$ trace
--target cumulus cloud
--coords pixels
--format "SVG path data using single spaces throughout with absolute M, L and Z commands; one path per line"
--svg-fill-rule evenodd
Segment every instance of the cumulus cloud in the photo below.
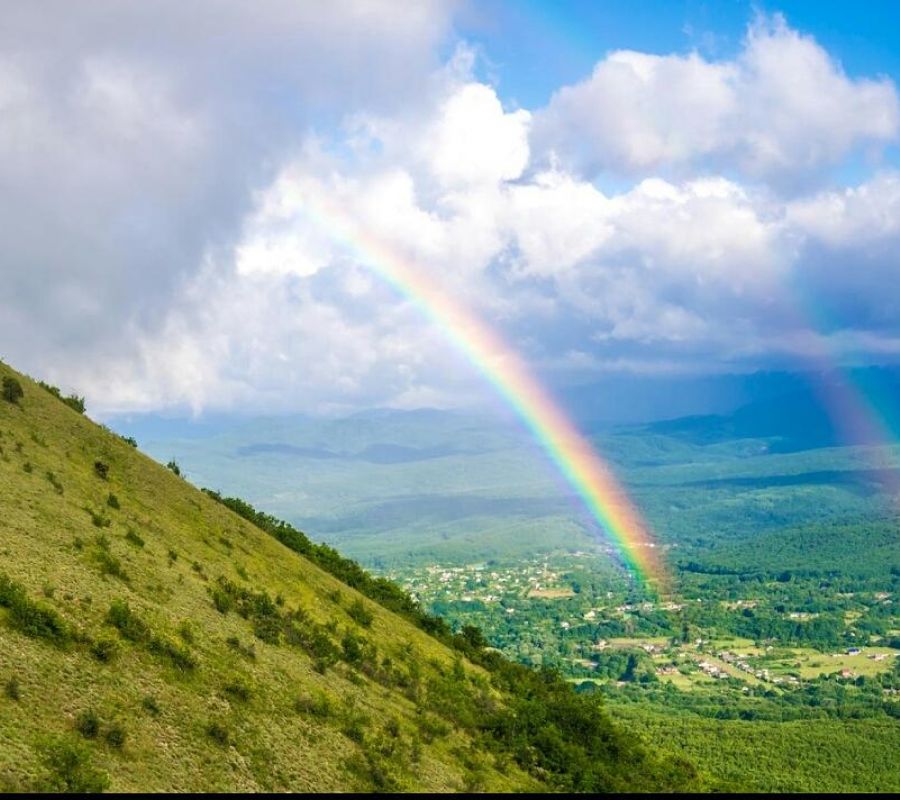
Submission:
M 376 405 L 458 405 L 483 399 L 487 389 L 428 312 L 384 280 L 372 263 L 392 252 L 499 329 L 541 373 L 720 371 L 838 348 L 879 357 L 897 353 L 899 313 L 895 256 L 900 250 L 900 177 L 884 169 L 850 187 L 825 184 L 827 169 L 866 143 L 882 144 L 898 134 L 897 92 L 887 79 L 849 78 L 818 44 L 773 17 L 752 25 L 740 54 L 731 61 L 619 51 L 602 60 L 585 82 L 561 89 L 545 109 L 522 109 L 505 102 L 500 89 L 477 78 L 473 52 L 462 43 L 444 65 L 434 56 L 451 14 L 443 4 L 411 4 L 405 16 L 350 0 L 321 9 L 289 2 L 192 4 L 129 5 L 97 1 L 67 27 L 40 29 L 52 4 L 25 4 L 0 35 L 0 240 L 6 256 L 0 271 L 0 331 L 8 360 L 86 394 L 94 411 L 150 410 L 170 406 L 329 411 Z M 614 192 L 591 181 L 598 169 L 630 175 Z M 828 324 L 820 330 L 806 305 L 828 310 Z
M 660 55 L 617 50 L 597 64 L 591 76 L 581 83 L 561 88 L 535 119 L 535 145 L 575 170 L 591 174 L 601 171 L 634 174 L 690 168 L 740 169 L 747 176 L 781 182 L 809 176 L 824 165 L 835 164 L 856 146 L 896 141 L 900 127 L 900 106 L 894 84 L 888 79 L 850 78 L 815 40 L 790 28 L 782 16 L 760 17 L 749 30 L 740 53 L 732 61 L 709 61 L 696 53 L 685 55 Z
M 280 163 L 313 126 L 328 128 L 349 111 L 396 109 L 418 93 L 437 62 L 435 52 L 449 25 L 450 8 L 443 2 L 397 4 L 341 0 L 322 6 L 285 0 L 134 3 L 99 0 L 77 4 L 39 0 L 5 8 L 0 39 L 0 243 L 4 256 L 0 270 L 0 332 L 5 358 L 61 382 L 73 383 L 72 362 L 140 357 L 139 339 L 163 329 L 180 293 L 196 278 L 211 253 L 222 266 L 251 207 L 253 190 L 268 183 Z

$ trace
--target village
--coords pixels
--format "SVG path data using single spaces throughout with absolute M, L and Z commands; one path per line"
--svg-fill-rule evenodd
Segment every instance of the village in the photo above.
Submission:
M 702 604 L 719 607 L 723 612 L 742 614 L 755 612 L 759 601 L 753 598 L 711 599 L 688 598 L 657 600 L 634 598 L 629 586 L 612 569 L 597 580 L 597 554 L 579 552 L 556 558 L 536 558 L 514 564 L 484 563 L 444 565 L 436 564 L 399 570 L 392 575 L 418 603 L 454 620 L 466 620 L 481 627 L 505 654 L 531 663 L 556 666 L 573 680 L 616 681 L 605 667 L 621 653 L 636 653 L 642 666 L 638 674 L 687 690 L 721 681 L 749 692 L 761 686 L 776 691 L 788 691 L 824 676 L 850 681 L 893 670 L 898 652 L 877 639 L 824 652 L 811 647 L 787 646 L 777 641 L 762 642 L 695 631 L 693 636 L 657 635 L 639 629 L 650 618 L 670 630 L 677 630 L 679 616 L 687 607 Z M 812 611 L 785 609 L 780 616 L 795 623 L 808 623 L 820 615 Z M 879 592 L 869 599 L 876 604 L 891 604 L 890 592 Z M 619 635 L 597 635 L 597 630 L 619 630 Z M 847 612 L 849 622 L 861 612 Z

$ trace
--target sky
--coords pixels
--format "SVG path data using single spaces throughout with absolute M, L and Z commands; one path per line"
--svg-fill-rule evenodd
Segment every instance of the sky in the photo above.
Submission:
M 712 376 L 775 370 L 895 363 L 900 359 L 900 14 L 893 3 L 604 2 L 335 0 L 327 4 L 270 0 L 156 0 L 36 0 L 4 7 L 0 55 L 0 358 L 82 396 L 96 415 L 148 412 L 347 413 L 370 407 L 456 407 L 482 403 L 491 391 L 427 312 L 381 279 L 365 254 L 335 233 L 348 223 L 403 259 L 494 327 L 552 387 L 624 385 L 660 376 Z

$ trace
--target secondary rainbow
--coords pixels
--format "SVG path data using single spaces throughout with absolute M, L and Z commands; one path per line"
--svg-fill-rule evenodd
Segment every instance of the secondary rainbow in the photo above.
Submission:
M 668 584 L 658 547 L 641 516 L 610 469 L 531 372 L 521 357 L 491 328 L 429 278 L 424 271 L 321 199 L 304 194 L 304 211 L 314 223 L 354 252 L 358 259 L 415 304 L 434 322 L 495 388 L 523 422 L 585 504 L 592 516 L 614 541 L 630 567 L 640 578 L 662 590 Z

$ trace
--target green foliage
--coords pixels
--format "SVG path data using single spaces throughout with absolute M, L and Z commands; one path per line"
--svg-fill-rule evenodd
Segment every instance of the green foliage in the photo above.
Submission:
M 181 476 L 181 470 L 179 466 L 175 460 L 171 459 L 166 465 L 167 468 L 177 476 Z
M 16 378 L 9 376 L 4 376 L 2 380 L 2 396 L 5 401 L 14 404 L 18 404 L 19 400 L 23 398 L 24 392 L 20 383 Z
M 47 479 L 53 487 L 56 493 L 60 495 L 64 493 L 64 489 L 62 483 L 59 481 L 54 472 L 50 471 L 46 471 L 46 477 Z
M 324 544 L 313 544 L 307 536 L 289 524 L 263 512 L 258 511 L 245 501 L 238 498 L 224 497 L 215 491 L 203 489 L 204 493 L 276 538 L 290 549 L 304 556 L 340 580 L 387 609 L 404 617 L 432 635 L 444 641 L 449 641 L 450 629 L 442 619 L 425 614 L 403 589 L 387 579 L 372 576 L 353 560 L 343 557 L 334 549 Z
M 182 646 L 163 636 L 153 636 L 147 644 L 147 648 L 150 653 L 165 658 L 173 667 L 182 672 L 190 672 L 198 668 L 198 662 L 195 656 L 186 647 Z
M 149 625 L 133 612 L 126 600 L 117 599 L 112 602 L 106 616 L 106 622 L 117 629 L 122 637 L 134 643 L 148 643 L 152 635 Z
M 331 717 L 334 713 L 334 708 L 332 703 L 324 693 L 319 693 L 314 695 L 308 694 L 301 695 L 294 701 L 294 708 L 297 713 L 308 715 L 324 719 Z
M 372 614 L 366 607 L 365 603 L 360 599 L 356 599 L 347 610 L 348 615 L 359 624 L 364 627 L 370 627 L 374 618 Z
M 102 575 L 116 578 L 126 583 L 131 581 L 120 559 L 114 556 L 110 551 L 107 543 L 107 547 L 99 546 L 95 554 L 96 561 Z
M 9 700 L 18 701 L 21 699 L 21 691 L 19 682 L 17 676 L 12 676 L 4 683 L 4 694 Z
M 253 689 L 247 680 L 240 676 L 234 676 L 225 683 L 222 690 L 226 696 L 232 700 L 242 703 L 249 702 L 253 694 Z
M 118 510 L 120 506 L 117 496 L 113 493 L 109 493 L 107 499 L 107 506 L 113 509 Z
M 143 548 L 145 545 L 144 539 L 135 531 L 130 526 L 127 530 L 124 538 L 131 544 L 139 548 Z
M 104 735 L 104 739 L 109 746 L 115 749 L 123 749 L 127 738 L 127 732 L 123 724 L 119 722 L 113 722 L 107 729 Z
M 239 654 L 252 661 L 256 661 L 256 654 L 254 644 L 246 645 L 242 644 L 239 638 L 235 636 L 231 636 L 226 639 L 226 644 L 233 650 Z
M 8 623 L 15 629 L 29 637 L 44 640 L 58 647 L 63 647 L 72 641 L 73 636 L 69 627 L 55 610 L 29 598 L 24 587 L 10 578 L 6 573 L 0 573 L 0 606 L 8 609 Z
M 110 663 L 114 661 L 119 651 L 118 645 L 114 640 L 104 636 L 101 636 L 95 640 L 90 649 L 93 656 L 102 663 Z
M 162 710 L 157 699 L 152 695 L 145 695 L 142 699 L 141 704 L 143 709 L 153 717 L 161 716 Z
M 84 397 L 80 397 L 76 394 L 72 394 L 68 396 L 63 396 L 59 388 L 42 381 L 37 381 L 40 386 L 63 403 L 82 415 L 85 410 L 85 406 Z
M 101 511 L 95 511 L 89 507 L 84 508 L 91 518 L 92 524 L 96 527 L 101 528 L 111 526 L 111 520 Z
M 41 791 L 83 794 L 103 792 L 109 785 L 108 774 L 92 766 L 89 750 L 85 746 L 65 738 L 47 738 L 40 746 L 43 765 L 48 773 L 39 786 Z
M 108 464 L 97 459 L 94 463 L 94 471 L 97 476 L 98 477 L 103 480 L 107 480 L 109 473 L 109 468 Z
M 93 709 L 86 709 L 77 715 L 75 721 L 75 729 L 86 739 L 96 739 L 100 732 L 101 726 L 101 722 L 99 717 Z
M 229 728 L 225 722 L 221 720 L 210 720 L 207 724 L 205 730 L 208 737 L 219 746 L 226 747 L 230 744 L 231 738 L 231 734 Z

